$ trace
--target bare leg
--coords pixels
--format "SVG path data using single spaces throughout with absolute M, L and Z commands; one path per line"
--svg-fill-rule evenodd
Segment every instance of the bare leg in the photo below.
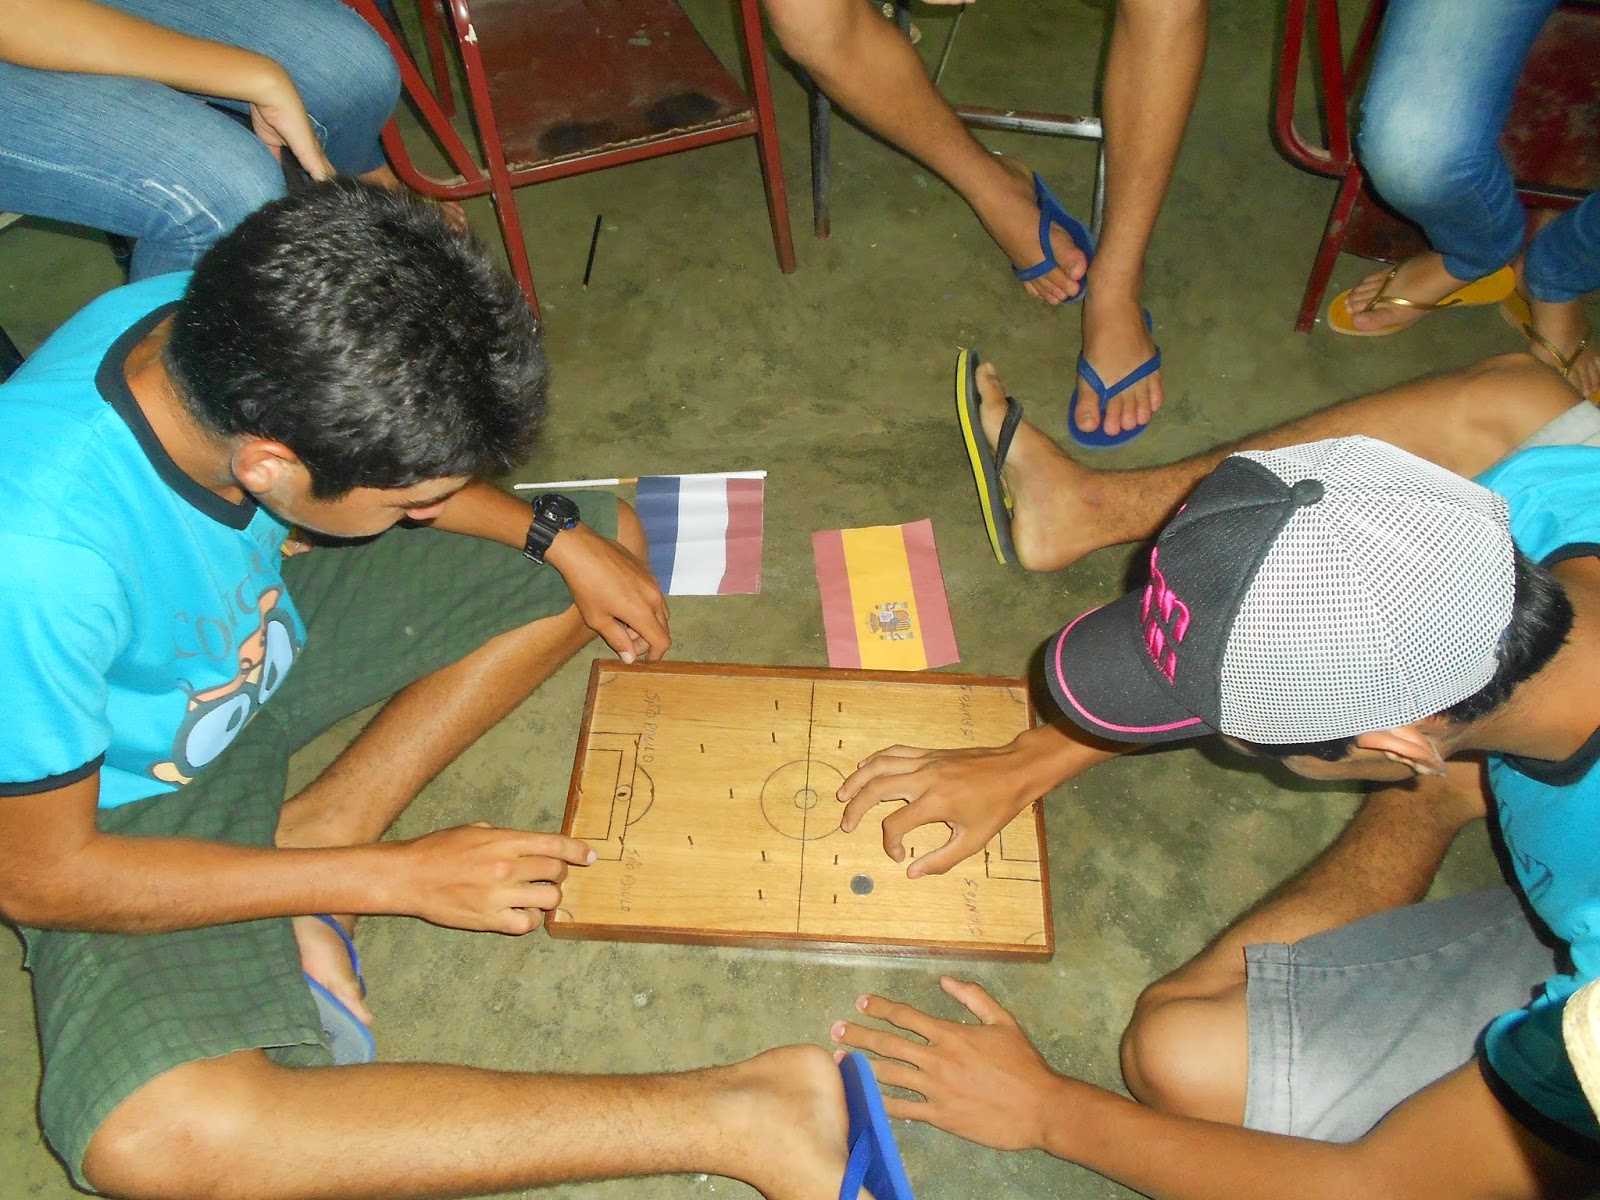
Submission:
M 1013 537 L 1021 563 L 1032 570 L 1058 570 L 1096 549 L 1152 537 L 1194 485 L 1235 449 L 1265 449 L 1354 434 L 1374 436 L 1469 477 L 1486 469 L 1581 398 L 1553 372 L 1522 353 L 1497 357 L 1463 370 L 1420 379 L 1380 393 L 1336 405 L 1230 445 L 1167 466 L 1123 471 L 1093 470 L 1072 460 L 1045 434 L 1026 422 L 1018 431 L 1002 473 L 1014 502 Z M 1004 412 L 1002 387 L 986 365 L 979 377 L 984 433 L 993 447 Z
M 1038 236 L 1039 212 L 1033 198 L 1030 173 L 989 153 L 973 137 L 934 87 L 914 49 L 892 24 L 882 19 L 866 0 L 764 0 L 768 17 L 784 49 L 805 68 L 828 96 L 889 141 L 928 166 L 964 197 L 993 239 L 1016 267 L 1029 267 L 1040 261 Z M 1032 295 L 1057 304 L 1078 292 L 1087 261 L 1062 230 L 1052 229 L 1054 255 L 1061 268 L 1025 285 Z
M 1103 96 L 1106 160 L 1106 211 L 1100 244 L 1091 270 L 1083 317 L 1083 354 L 1109 386 L 1152 357 L 1155 346 L 1142 318 L 1142 296 L 1147 248 L 1169 184 L 1199 82 L 1206 45 L 1209 0 L 1120 0 L 1113 27 Z M 1147 423 L 1164 399 L 1159 372 L 1115 397 L 1107 407 L 1105 430 L 1109 434 Z M 1086 383 L 1080 382 L 1073 420 L 1086 432 L 1100 427 L 1098 402 Z
M 459 661 L 421 679 L 396 694 L 335 761 L 283 807 L 277 834 L 278 845 L 307 847 L 353 845 L 376 841 L 431 779 L 524 700 L 593 637 L 574 607 L 562 613 L 502 634 Z M 305 969 L 363 1019 L 369 1019 L 344 948 L 332 930 L 312 917 L 301 917 L 294 922 Z M 646 543 L 636 515 L 629 505 L 618 509 L 618 541 L 638 555 L 646 554 Z
M 841 1079 L 830 1055 L 819 1047 L 795 1045 L 726 1067 L 670 1075 L 595 1077 L 511 1074 L 437 1065 L 388 1065 L 303 1069 L 278 1068 L 258 1052 L 242 1052 L 177 1068 L 140 1089 L 116 1109 L 90 1143 L 84 1170 L 98 1189 L 115 1196 L 218 1198 L 402 1197 L 475 1195 L 566 1181 L 698 1171 L 744 1180 L 772 1200 L 835 1200 L 846 1157 L 847 1122 Z
M 1415 903 L 1423 899 L 1452 840 L 1467 823 L 1484 815 L 1484 792 L 1478 763 L 1452 763 L 1448 775 L 1375 790 L 1338 838 L 1317 859 L 1225 930 L 1195 958 L 1143 991 L 1121 1044 L 1122 1068 L 1129 1090 L 1141 1102 L 1186 1115 L 1237 1124 L 1243 1121 L 1248 1068 L 1245 947 L 1262 942 L 1293 943 L 1373 914 Z

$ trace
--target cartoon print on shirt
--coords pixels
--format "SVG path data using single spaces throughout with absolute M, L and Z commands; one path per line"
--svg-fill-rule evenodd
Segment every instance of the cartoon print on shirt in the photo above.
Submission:
M 233 679 L 215 687 L 189 694 L 188 711 L 175 736 L 170 760 L 152 765 L 151 776 L 164 782 L 181 785 L 189 782 L 196 773 L 228 747 L 256 712 L 278 690 L 302 645 L 288 613 L 277 605 L 283 590 L 271 587 L 262 593 L 258 601 L 259 627 L 240 641 L 237 672 Z

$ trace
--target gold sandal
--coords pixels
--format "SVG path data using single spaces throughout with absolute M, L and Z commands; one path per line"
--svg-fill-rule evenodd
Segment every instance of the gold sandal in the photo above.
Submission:
M 1509 265 L 1480 279 L 1465 284 L 1435 303 L 1418 302 L 1404 297 L 1387 295 L 1387 290 L 1403 263 L 1398 263 L 1389 271 L 1376 294 L 1361 311 L 1372 312 L 1382 303 L 1426 313 L 1455 307 L 1498 304 L 1514 291 L 1516 280 Z M 1410 325 L 1394 325 L 1372 330 L 1363 330 L 1354 326 L 1348 300 L 1353 289 L 1348 289 L 1335 297 L 1328 307 L 1327 322 L 1330 329 L 1346 336 L 1369 337 L 1387 336 L 1401 331 Z

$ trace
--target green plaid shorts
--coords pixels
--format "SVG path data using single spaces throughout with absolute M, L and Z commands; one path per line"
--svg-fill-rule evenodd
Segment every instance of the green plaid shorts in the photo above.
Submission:
M 102 831 L 131 836 L 174 836 L 257 846 L 272 845 L 291 755 L 331 725 L 472 652 L 498 634 L 567 609 L 572 600 L 558 572 L 534 566 L 511 548 L 427 529 L 397 529 L 366 544 L 312 550 L 285 563 L 284 577 L 308 630 L 307 645 L 283 686 L 227 750 L 183 789 L 99 813 Z M 285 1065 L 331 1065 L 288 919 L 265 919 L 166 934 L 114 935 L 22 929 L 35 1000 L 43 1064 L 39 1111 L 45 1137 L 83 1188 L 82 1160 L 93 1134 L 116 1107 L 142 1085 L 185 1063 L 258 1047 Z M 607 537 L 616 536 L 615 498 L 600 493 L 582 498 L 583 521 Z

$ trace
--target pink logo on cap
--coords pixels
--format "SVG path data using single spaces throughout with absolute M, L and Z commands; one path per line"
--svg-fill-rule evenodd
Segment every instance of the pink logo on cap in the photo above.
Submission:
M 1175 682 L 1177 663 L 1176 646 L 1183 641 L 1190 623 L 1190 609 L 1175 594 L 1158 568 L 1158 548 L 1152 551 L 1150 562 L 1150 581 L 1143 593 L 1141 608 L 1145 648 L 1156 666 L 1170 683 Z

